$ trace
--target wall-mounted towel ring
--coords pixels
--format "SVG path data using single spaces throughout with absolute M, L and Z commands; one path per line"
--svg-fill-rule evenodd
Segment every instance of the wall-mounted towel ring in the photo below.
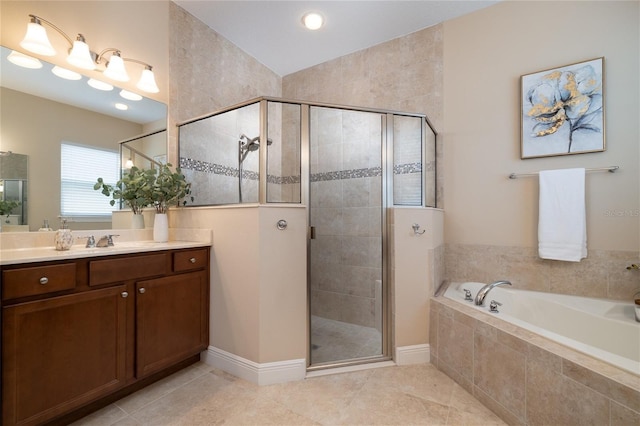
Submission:
M 422 235 L 427 231 L 425 230 L 420 230 L 420 226 L 418 223 L 414 223 L 412 226 L 412 228 L 414 232 L 415 235 L 418 236 Z

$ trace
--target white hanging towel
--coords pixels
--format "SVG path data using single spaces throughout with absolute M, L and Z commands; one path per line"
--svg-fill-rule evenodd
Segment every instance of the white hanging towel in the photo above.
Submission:
M 539 254 L 540 258 L 557 260 L 578 262 L 582 259 L 587 257 L 586 234 L 585 183 L 585 169 L 581 168 L 543 171 L 539 172 L 539 222 L 538 226 Z

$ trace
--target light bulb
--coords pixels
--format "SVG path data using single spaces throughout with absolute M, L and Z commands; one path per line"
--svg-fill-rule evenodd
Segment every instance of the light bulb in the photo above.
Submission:
M 306 28 L 310 30 L 316 30 L 322 27 L 324 22 L 324 18 L 321 14 L 314 12 L 310 12 L 303 15 L 302 21 Z

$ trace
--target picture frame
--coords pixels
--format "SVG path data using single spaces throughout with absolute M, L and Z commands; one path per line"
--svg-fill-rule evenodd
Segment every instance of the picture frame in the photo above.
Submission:
M 594 59 L 528 74 L 521 76 L 521 159 L 600 152 L 606 150 L 604 92 L 604 56 Z

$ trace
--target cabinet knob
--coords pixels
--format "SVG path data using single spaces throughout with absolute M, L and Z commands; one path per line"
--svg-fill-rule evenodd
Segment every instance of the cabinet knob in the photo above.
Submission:
M 128 292 L 124 291 L 126 292 L 122 292 L 121 295 L 123 298 L 127 298 L 128 296 Z
M 146 292 L 146 289 L 143 287 L 138 290 L 140 294 L 141 293 L 142 294 Z
M 49 280 L 48 279 L 47 277 L 41 277 L 39 281 L 40 284 L 43 285 L 47 284 Z
M 192 258 L 189 259 L 190 263 L 194 264 L 196 263 L 196 259 L 192 257 Z

